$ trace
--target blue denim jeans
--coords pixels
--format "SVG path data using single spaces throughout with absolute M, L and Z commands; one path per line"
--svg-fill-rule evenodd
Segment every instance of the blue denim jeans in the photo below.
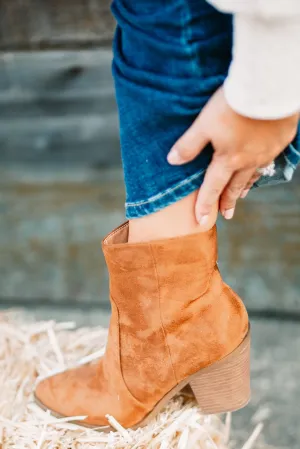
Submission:
M 113 0 L 112 11 L 118 23 L 114 41 L 114 54 L 113 69 L 120 120 L 120 138 L 126 190 L 126 218 L 140 217 L 159 210 L 177 201 L 198 188 L 201 184 L 212 156 L 212 147 L 208 146 L 194 161 L 183 166 L 172 166 L 168 164 L 166 157 L 173 144 L 192 123 L 211 96 L 222 84 L 227 74 L 231 59 L 232 41 L 232 16 L 220 13 L 204 0 Z M 277 173 L 274 178 L 262 179 L 259 184 L 289 180 L 300 158 L 296 143 L 287 149 L 278 161 Z

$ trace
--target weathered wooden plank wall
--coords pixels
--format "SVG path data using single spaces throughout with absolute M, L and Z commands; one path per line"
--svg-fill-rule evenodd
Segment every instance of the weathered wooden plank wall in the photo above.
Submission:
M 123 219 L 124 189 L 120 170 L 112 171 L 82 168 L 69 164 L 40 165 L 38 169 L 30 164 L 0 168 L 0 300 L 9 300 L 12 306 L 15 300 L 24 304 L 35 302 L 40 305 L 52 301 L 68 301 L 70 306 L 79 302 L 108 304 L 107 287 L 107 275 L 101 250 L 101 238 Z
M 291 317 L 300 312 L 300 174 L 298 170 L 293 183 L 282 186 L 260 188 L 250 194 L 247 200 L 239 202 L 235 219 L 230 223 L 225 223 L 220 230 L 220 256 L 221 266 L 226 278 L 230 284 L 234 286 L 245 299 L 248 306 L 257 310 L 273 310 L 289 312 Z
M 111 40 L 113 34 L 114 22 L 110 12 L 110 0 L 38 0 L 0 0 L 0 51 L 51 48 L 79 48 L 103 45 Z
M 124 189 L 121 170 L 100 170 L 77 167 L 45 164 L 36 170 L 30 165 L 21 165 L 17 168 L 4 168 L 0 172 L 0 298 L 8 298 L 14 305 L 14 300 L 22 299 L 25 303 L 35 301 L 39 304 L 50 301 L 67 303 L 71 306 L 78 304 L 87 305 L 108 304 L 107 275 L 101 250 L 101 239 L 106 233 L 123 220 Z M 249 199 L 240 202 L 235 219 L 230 223 L 220 222 L 220 265 L 226 279 L 244 298 L 249 307 L 258 311 L 284 311 L 290 313 L 300 313 L 300 273 L 300 178 L 299 173 L 293 184 L 284 187 L 264 188 L 251 194 Z
M 111 75 L 111 51 L 105 49 L 112 39 L 115 25 L 111 15 L 109 0 L 42 1 L 34 0 L 13 0 L 9 2 L 0 0 L 0 111 L 0 279 L 0 301 L 39 302 L 57 300 L 93 300 L 100 296 L 107 303 L 107 295 L 101 294 L 107 285 L 100 249 L 101 236 L 111 227 L 116 214 L 121 221 L 123 207 L 116 205 L 124 195 L 122 187 L 120 193 L 110 175 L 103 168 L 120 165 L 118 122 Z
M 123 218 L 124 191 L 119 170 L 115 176 L 107 168 L 120 167 L 120 157 L 117 114 L 111 70 L 112 51 L 103 48 L 93 50 L 4 53 L 0 57 L 0 167 L 0 302 L 7 300 L 13 305 L 15 299 L 25 305 L 26 301 L 39 303 L 56 300 L 74 302 L 82 301 L 95 303 L 100 299 L 107 305 L 107 277 L 100 249 L 101 237 L 112 227 Z
M 123 219 L 124 189 L 120 164 L 117 114 L 110 68 L 112 56 L 110 50 L 105 48 L 81 49 L 88 46 L 99 46 L 111 39 L 114 26 L 107 0 L 81 0 L 74 3 L 67 1 L 18 0 L 0 1 L 0 46 L 3 51 L 0 56 L 0 303 L 32 305 L 44 303 L 53 303 L 84 306 L 100 304 L 108 306 L 107 275 L 100 249 L 101 237 Z M 260 310 L 274 310 L 300 314 L 300 188 L 299 175 L 292 185 L 256 191 L 248 201 L 241 202 L 235 220 L 220 227 L 220 261 L 226 278 L 246 299 L 248 306 Z M 48 51 L 17 52 L 18 49 L 48 48 Z
M 81 164 L 100 167 L 120 164 L 118 129 L 118 123 L 111 69 L 112 54 L 110 50 L 104 49 L 79 51 L 61 51 L 6 53 L 0 55 L 0 164 L 31 163 L 33 167 L 44 163 L 69 164 Z

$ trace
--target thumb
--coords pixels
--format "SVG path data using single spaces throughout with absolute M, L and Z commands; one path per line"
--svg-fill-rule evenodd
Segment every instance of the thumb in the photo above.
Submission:
M 180 137 L 174 145 L 169 153 L 167 158 L 168 162 L 172 165 L 181 165 L 191 161 L 196 158 L 206 146 L 210 140 L 207 134 L 204 129 L 202 113 L 201 112 L 189 129 Z

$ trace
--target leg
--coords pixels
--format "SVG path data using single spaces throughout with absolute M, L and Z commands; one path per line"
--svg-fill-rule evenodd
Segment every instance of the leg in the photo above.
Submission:
M 249 401 L 249 326 L 247 313 L 241 300 L 222 280 L 217 265 L 217 242 L 216 229 L 202 229 L 197 225 L 194 215 L 195 192 L 200 186 L 212 152 L 210 147 L 195 161 L 182 167 L 171 167 L 165 159 L 172 144 L 191 123 L 209 96 L 223 79 L 226 73 L 227 59 L 223 60 L 225 40 L 230 41 L 230 24 L 203 0 L 114 0 L 113 9 L 119 23 L 116 36 L 114 69 L 121 126 L 121 140 L 127 197 L 126 214 L 130 221 L 120 226 L 103 240 L 103 249 L 110 276 L 112 314 L 106 351 L 97 364 L 87 365 L 50 377 L 39 384 L 36 391 L 36 400 L 44 408 L 49 409 L 58 416 L 87 416 L 82 424 L 96 427 L 101 430 L 111 430 L 106 416 L 111 415 L 125 427 L 141 427 L 159 412 L 166 402 L 190 383 L 202 412 L 217 413 L 238 409 Z M 207 60 L 214 63 L 213 75 L 206 70 Z M 217 207 L 208 226 L 212 226 L 216 219 Z
M 148 241 L 168 238 L 200 232 L 205 232 L 209 230 L 215 225 L 218 209 L 216 204 L 215 209 L 211 214 L 207 224 L 204 226 L 199 225 L 196 220 L 194 211 L 197 192 L 193 192 L 192 194 L 165 208 L 155 213 L 136 219 L 130 220 L 129 225 L 129 242 L 133 243 L 143 241 Z
M 192 208 L 195 196 L 175 206 L 177 202 L 188 196 L 199 188 L 212 155 L 212 148 L 208 146 L 204 152 L 194 161 L 183 166 L 171 166 L 167 161 L 167 155 L 171 147 L 184 131 L 189 127 L 209 98 L 225 79 L 230 60 L 231 46 L 231 18 L 220 14 L 204 0 L 174 0 L 170 1 L 152 0 L 114 0 L 113 11 L 119 24 L 115 35 L 113 72 L 115 80 L 117 101 L 119 109 L 121 145 L 126 189 L 126 216 L 130 219 L 138 219 L 168 209 L 155 217 L 130 223 L 130 238 L 138 238 L 134 231 L 142 225 L 148 226 L 159 225 L 165 220 L 169 222 L 181 216 L 178 225 L 178 233 L 186 233 L 197 229 L 193 219 Z M 173 230 L 168 230 L 176 235 L 176 223 L 172 222 Z M 166 230 L 162 230 L 162 235 L 167 235 Z M 167 209 L 171 204 L 175 207 Z

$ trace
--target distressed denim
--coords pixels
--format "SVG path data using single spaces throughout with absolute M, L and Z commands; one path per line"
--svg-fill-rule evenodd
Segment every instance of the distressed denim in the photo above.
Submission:
M 232 16 L 220 13 L 204 0 L 113 0 L 112 10 L 117 22 L 114 44 L 113 70 L 120 121 L 120 138 L 126 190 L 126 218 L 140 217 L 157 211 L 177 201 L 200 187 L 214 151 L 210 145 L 193 161 L 183 166 L 172 166 L 168 164 L 166 157 L 173 144 L 193 122 L 211 96 L 222 84 L 227 74 L 231 59 L 232 41 Z M 261 179 L 256 186 L 290 180 L 300 158 L 299 139 L 278 158 L 276 177 Z

